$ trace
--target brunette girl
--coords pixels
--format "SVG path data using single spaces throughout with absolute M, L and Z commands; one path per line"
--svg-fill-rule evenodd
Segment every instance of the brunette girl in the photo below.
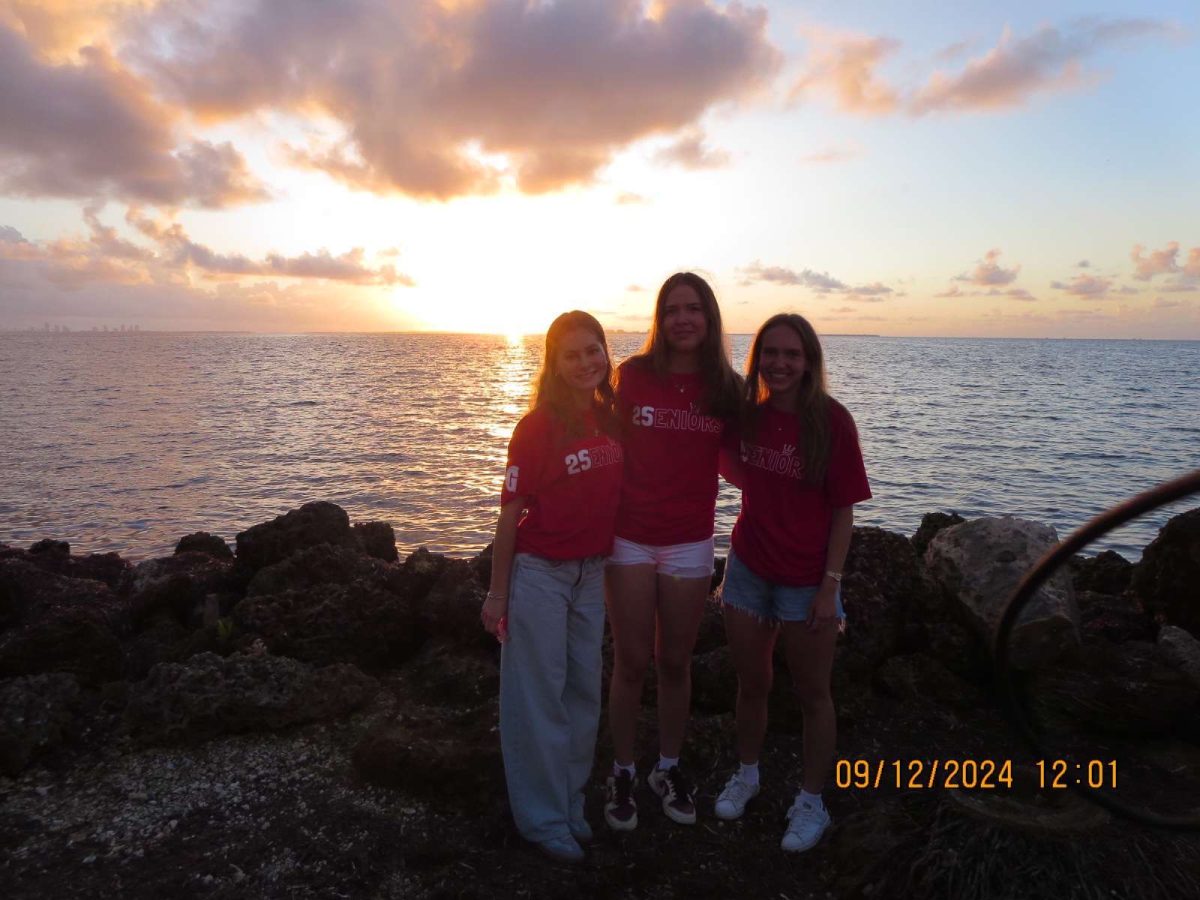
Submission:
M 713 571 L 713 531 L 719 454 L 723 432 L 736 414 L 740 383 L 730 364 L 720 313 L 712 288 L 698 274 L 680 273 L 670 276 L 659 290 L 652 329 L 641 351 L 623 363 L 618 371 L 617 405 L 622 424 L 627 459 L 613 551 L 606 572 L 606 592 L 614 655 L 608 710 L 615 755 L 605 808 L 606 823 L 617 831 L 636 828 L 634 744 L 643 684 L 652 656 L 656 666 L 660 758 L 647 779 L 668 817 L 684 825 L 696 822 L 693 788 L 678 764 L 690 705 L 690 662 Z
M 845 617 L 840 596 L 840 584 L 853 528 L 853 505 L 871 497 L 854 421 L 848 411 L 827 393 L 822 347 L 811 325 L 800 315 L 782 314 L 769 318 L 755 336 L 747 365 L 740 460 L 742 507 L 734 528 L 721 594 L 726 632 L 738 677 L 736 717 L 739 766 L 714 804 L 717 817 L 736 820 L 759 791 L 759 756 L 766 729 L 774 643 L 782 632 L 790 675 L 802 707 L 804 722 L 803 783 L 787 815 L 788 824 L 780 846 L 787 851 L 804 851 L 815 845 L 831 822 L 820 795 L 835 752 L 836 717 L 829 687 L 836 638 Z
M 520 420 L 512 436 L 494 544 L 490 589 L 480 615 L 485 628 L 501 640 L 500 737 L 510 804 L 519 833 L 551 857 L 572 863 L 584 858 L 580 844 L 593 836 L 584 816 L 584 789 L 592 767 L 601 700 L 601 645 L 604 626 L 603 561 L 611 550 L 622 469 L 622 449 L 616 438 L 611 362 L 603 328 L 590 314 L 574 310 L 556 318 L 546 334 L 543 366 L 535 385 L 531 411 Z

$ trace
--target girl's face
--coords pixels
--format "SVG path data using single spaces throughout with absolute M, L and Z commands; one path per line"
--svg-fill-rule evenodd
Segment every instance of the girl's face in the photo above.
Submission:
M 702 301 L 693 287 L 685 284 L 680 284 L 673 288 L 665 298 L 663 309 L 662 326 L 667 346 L 673 353 L 691 353 L 699 349 L 707 333 L 708 324 Z
M 788 326 L 780 324 L 768 329 L 763 336 L 760 349 L 759 372 L 773 399 L 795 396 L 804 377 L 809 367 L 802 340 L 795 330 Z
M 559 341 L 554 360 L 555 372 L 573 392 L 590 397 L 603 380 L 607 370 L 608 360 L 603 344 L 597 335 L 588 329 L 579 328 L 568 331 Z

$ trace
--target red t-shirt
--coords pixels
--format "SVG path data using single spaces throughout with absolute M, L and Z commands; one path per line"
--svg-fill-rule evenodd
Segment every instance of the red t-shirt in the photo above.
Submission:
M 624 423 L 626 465 L 615 534 L 627 540 L 657 546 L 696 542 L 712 537 L 718 484 L 718 456 L 725 424 L 721 419 L 700 413 L 704 384 L 700 373 L 669 374 L 661 380 L 653 370 L 627 361 L 620 366 L 616 405 Z
M 841 404 L 831 400 L 829 406 L 831 433 L 830 460 L 823 485 L 813 485 L 803 479 L 804 462 L 798 446 L 799 428 L 797 417 L 765 405 L 759 407 L 754 441 L 742 440 L 741 455 L 744 482 L 741 508 L 730 539 L 735 554 L 751 571 L 770 582 L 792 586 L 819 585 L 824 575 L 833 510 L 871 498 L 856 427 L 850 414 Z
M 542 405 L 524 416 L 518 423 L 509 444 L 507 470 L 501 497 L 501 506 L 519 497 L 524 499 L 526 512 L 518 524 L 515 550 L 558 560 L 610 554 L 623 468 L 622 445 L 599 430 L 591 412 L 584 417 L 584 436 L 569 439 L 565 426 L 549 408 Z

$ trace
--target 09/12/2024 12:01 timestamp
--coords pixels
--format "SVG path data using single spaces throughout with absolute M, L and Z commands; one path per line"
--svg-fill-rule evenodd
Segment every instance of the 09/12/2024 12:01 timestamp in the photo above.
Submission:
M 1018 777 L 1014 777 L 1013 760 L 1001 759 L 898 760 L 839 759 L 835 766 L 835 780 L 839 788 L 871 788 L 922 789 L 1011 790 L 1016 785 L 1022 768 L 1018 767 Z M 1076 786 L 1097 789 L 1115 789 L 1117 785 L 1117 760 L 1092 759 L 1080 762 L 1064 759 L 1037 760 L 1023 770 L 1035 773 L 1037 790 L 1067 789 Z

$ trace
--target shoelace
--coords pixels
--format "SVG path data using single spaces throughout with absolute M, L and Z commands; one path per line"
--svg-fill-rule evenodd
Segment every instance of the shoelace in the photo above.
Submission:
M 689 803 L 691 802 L 691 791 L 687 781 L 677 766 L 668 770 L 666 774 L 666 779 L 673 799 L 677 799 Z
M 624 805 L 629 803 L 632 790 L 632 779 L 627 772 L 622 771 L 614 780 L 614 784 L 615 800 L 618 805 Z

